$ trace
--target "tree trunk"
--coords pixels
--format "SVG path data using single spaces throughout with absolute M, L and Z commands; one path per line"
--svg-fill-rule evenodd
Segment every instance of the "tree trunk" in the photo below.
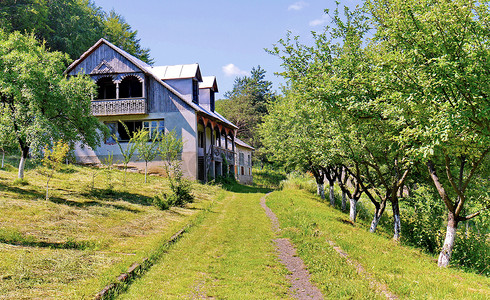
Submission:
M 347 196 L 345 192 L 342 192 L 342 202 L 341 207 L 342 211 L 344 211 L 345 213 L 346 209 Z
M 19 163 L 18 176 L 19 179 L 24 179 L 24 174 L 25 164 L 28 156 L 29 150 L 29 148 L 27 147 L 23 147 L 21 153 L 21 158 Z
M 147 162 L 145 162 L 145 183 L 147 183 Z
M 456 233 L 458 222 L 456 218 L 452 212 L 449 212 L 448 217 L 448 223 L 447 228 L 446 235 L 443 246 L 438 259 L 438 267 L 448 267 L 450 260 L 457 232 Z
M 4 150 L 2 153 L 2 160 L 1 167 L 3 170 L 4 166 L 5 152 Z
M 350 201 L 350 220 L 354 222 L 356 221 L 357 213 L 357 209 L 356 207 L 358 199 L 351 198 Z
M 329 185 L 329 191 L 330 203 L 333 208 L 335 205 L 334 189 L 334 185 L 335 184 L 331 183 Z
M 325 199 L 324 184 L 322 183 L 317 183 L 317 194 L 322 198 L 320 199 Z
M 49 182 L 53 174 L 52 172 L 52 174 L 48 176 L 46 187 L 46 200 L 49 200 Z
M 398 199 L 396 199 L 392 201 L 392 206 L 394 222 L 394 233 L 393 240 L 398 241 L 400 238 L 401 227 L 401 223 L 399 207 Z
M 386 205 L 386 201 L 382 201 L 379 206 L 375 206 L 375 210 L 374 215 L 369 231 L 372 233 L 376 232 L 376 230 L 382 215 L 383 215 Z

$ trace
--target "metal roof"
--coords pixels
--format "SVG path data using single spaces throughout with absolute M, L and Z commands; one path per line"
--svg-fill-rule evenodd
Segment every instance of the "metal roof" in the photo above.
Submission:
M 239 146 L 246 148 L 248 148 L 252 150 L 255 150 L 255 148 L 254 148 L 241 140 L 235 137 L 235 143 Z
M 199 89 L 210 89 L 214 91 L 214 92 L 218 92 L 218 88 L 217 83 L 216 76 L 204 76 L 202 79 L 203 81 L 199 83 Z
M 199 66 L 196 62 L 193 64 L 176 65 L 168 66 L 162 66 L 150 67 L 150 70 L 158 77 L 162 80 L 177 79 L 195 78 L 199 81 L 203 81 L 201 74 Z

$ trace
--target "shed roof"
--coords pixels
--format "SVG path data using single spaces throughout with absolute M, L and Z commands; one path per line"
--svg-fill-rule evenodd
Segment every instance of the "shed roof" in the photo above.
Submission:
M 235 138 L 235 143 L 239 146 L 253 150 L 255 150 L 255 148 L 254 148 L 241 140 L 237 138 Z
M 177 79 L 195 78 L 199 81 L 203 81 L 198 63 L 193 64 L 189 64 L 166 66 L 161 66 L 151 67 L 150 70 L 158 77 L 162 80 Z

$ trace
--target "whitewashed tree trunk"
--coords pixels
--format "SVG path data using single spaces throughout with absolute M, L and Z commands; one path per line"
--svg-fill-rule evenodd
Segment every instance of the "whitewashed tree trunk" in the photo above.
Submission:
M 330 184 L 329 189 L 329 193 L 330 203 L 333 208 L 335 205 L 334 189 L 334 185 L 332 184 Z
M 375 205 L 375 210 L 373 218 L 369 231 L 372 233 L 376 232 L 377 227 L 382 216 L 386 207 L 386 201 L 381 201 L 379 207 L 376 207 Z
M 19 179 L 24 179 L 24 171 L 26 159 L 27 158 L 23 156 L 25 155 L 21 155 L 21 158 L 19 163 L 18 176 Z
M 322 198 L 320 199 L 325 199 L 324 184 L 320 183 L 317 183 L 317 194 Z
M 346 207 L 347 203 L 346 205 L 347 200 L 347 196 L 345 192 L 342 192 L 342 202 L 341 207 L 342 211 L 346 211 Z
M 377 227 L 379 223 L 381 216 L 378 216 L 377 212 L 375 212 L 374 215 L 369 231 L 372 233 L 376 232 Z
M 392 202 L 392 206 L 394 222 L 394 233 L 393 240 L 398 241 L 399 241 L 401 233 L 401 222 L 398 201 L 396 200 Z
M 356 208 L 357 203 L 357 199 L 350 198 L 350 220 L 354 222 L 356 221 L 357 213 L 357 206 Z
M 147 162 L 145 162 L 145 183 L 147 183 Z
M 446 235 L 443 246 L 438 259 L 438 267 L 448 267 L 450 260 L 457 232 L 456 233 L 458 223 L 455 219 L 455 216 L 451 213 L 449 213 L 448 220 Z
M 4 166 L 5 152 L 4 150 L 2 153 L 2 160 L 1 167 L 3 170 Z

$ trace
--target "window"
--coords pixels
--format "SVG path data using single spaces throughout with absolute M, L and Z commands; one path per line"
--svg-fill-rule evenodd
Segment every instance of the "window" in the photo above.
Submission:
M 106 137 L 105 142 L 107 144 L 115 144 L 116 142 L 115 138 L 113 137 L 115 136 L 119 139 L 119 135 L 117 129 L 118 122 L 109 122 L 105 124 L 108 127 L 109 131 L 109 135 Z
M 149 131 L 150 133 L 150 139 L 153 139 L 159 135 L 163 135 L 164 133 L 164 121 L 162 120 L 153 120 L 149 121 L 144 121 L 143 123 L 143 127 L 144 129 Z
M 193 79 L 192 81 L 193 85 L 192 89 L 193 93 L 192 98 L 192 102 L 199 104 L 199 85 L 198 81 Z
M 239 153 L 239 163 L 242 167 L 244 164 L 244 153 Z
M 215 109 L 215 92 L 211 91 L 210 94 L 210 107 L 211 111 L 213 111 L 214 113 Z
M 244 172 L 244 168 L 245 167 L 241 166 L 241 175 L 245 175 Z
M 112 78 L 108 77 L 102 77 L 104 78 L 100 78 L 97 82 L 98 90 L 98 94 L 97 99 L 116 99 L 116 85 L 113 83 Z
M 251 157 L 252 156 L 248 155 L 247 166 L 251 166 Z
M 117 137 L 119 142 L 128 142 L 131 136 L 136 132 L 142 129 L 148 130 L 150 133 L 150 138 L 153 139 L 158 133 L 163 134 L 164 132 L 164 120 L 158 120 L 144 121 L 139 120 L 135 121 L 123 121 L 124 125 L 119 122 L 109 122 L 105 123 L 108 128 L 110 132 L 110 136 L 106 138 L 105 144 L 112 144 L 116 143 L 116 142 L 113 136 L 114 135 Z
M 123 79 L 119 85 L 119 98 L 129 98 L 142 97 L 142 84 L 139 80 L 139 79 L 134 76 L 128 76 Z

